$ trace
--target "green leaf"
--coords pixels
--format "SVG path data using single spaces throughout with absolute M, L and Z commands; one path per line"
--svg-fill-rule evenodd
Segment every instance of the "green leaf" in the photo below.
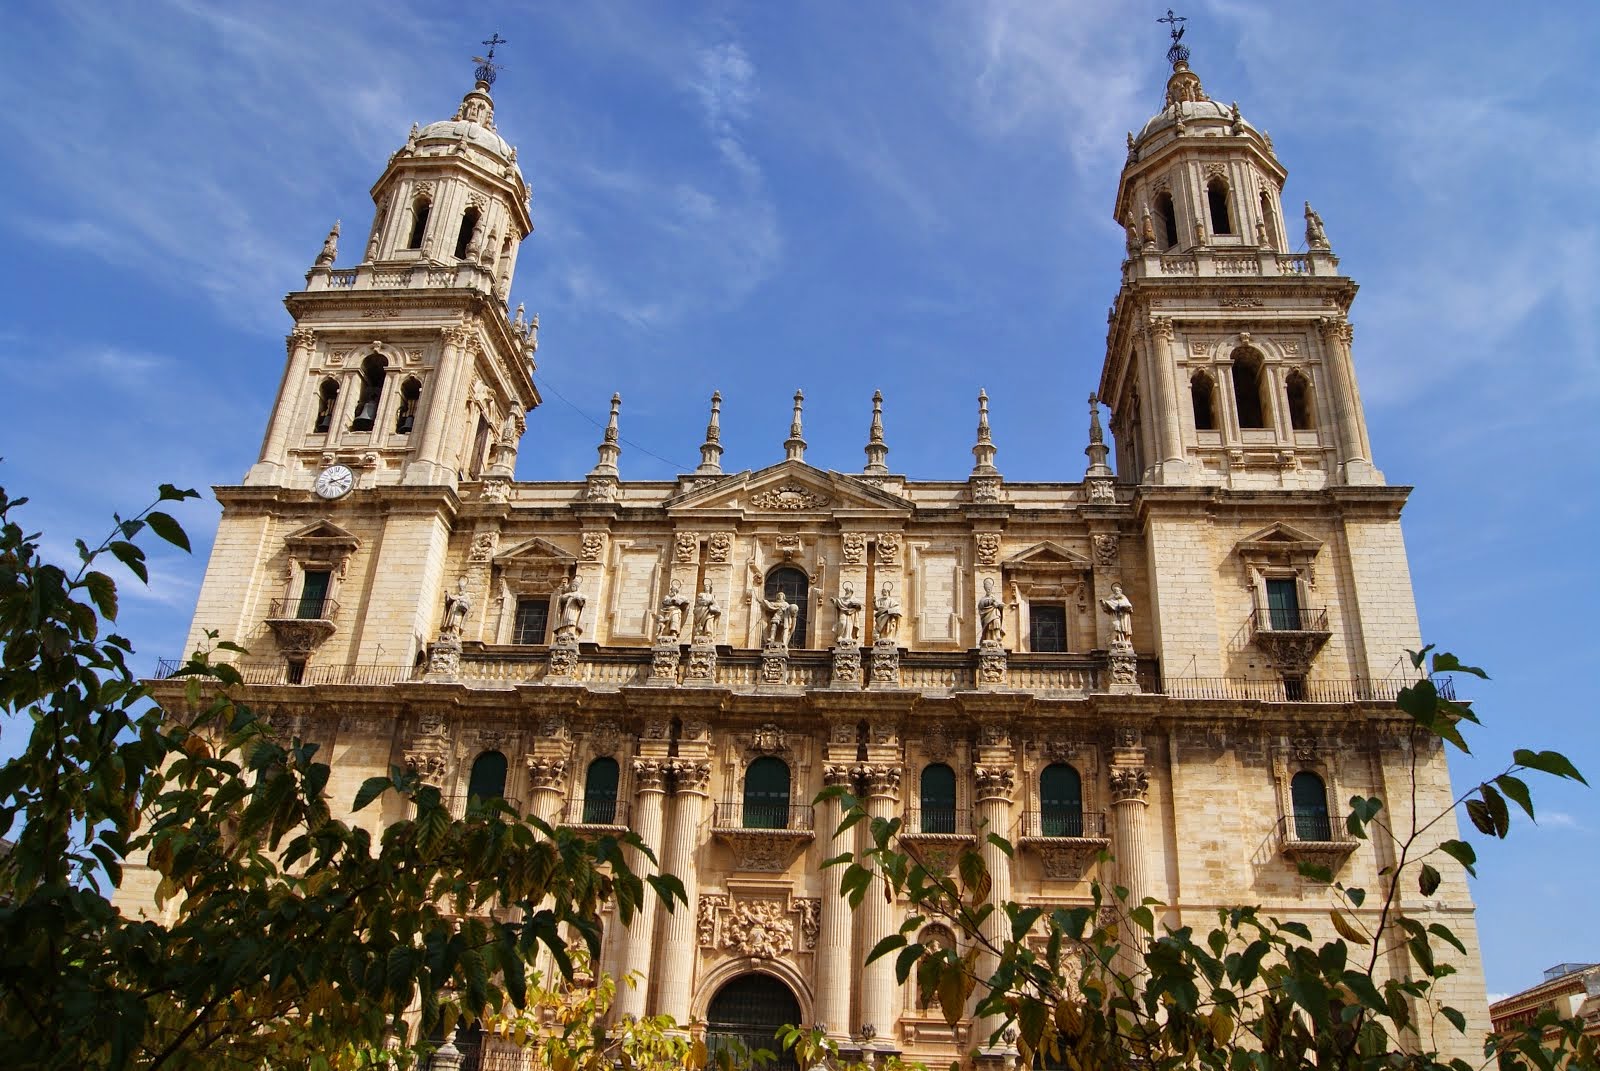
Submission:
M 1329 912 L 1332 924 L 1341 937 L 1358 945 L 1365 946 L 1371 942 L 1339 909 L 1334 909 Z
M 1488 674 L 1480 668 L 1463 664 L 1452 653 L 1442 652 L 1433 657 L 1432 672 L 1436 674 L 1458 672 L 1470 674 L 1485 680 L 1490 679 Z
M 1419 877 L 1419 890 L 1423 896 L 1431 896 L 1437 889 L 1441 881 L 1441 874 L 1429 864 L 1423 863 Z
M 375 776 L 365 780 L 361 786 L 355 798 L 352 811 L 359 812 L 393 786 L 393 781 L 390 777 L 382 776 Z
M 870 964 L 894 950 L 906 946 L 907 940 L 903 933 L 895 933 L 882 938 L 871 950 L 865 960 L 864 964 Z
M 1014 851 L 1013 847 L 1009 841 L 997 834 L 990 832 L 986 838 L 987 842 L 997 847 L 1009 858 L 1014 857 Z
M 148 570 L 144 563 L 145 556 L 143 551 L 135 544 L 125 541 L 112 541 L 108 547 L 113 556 L 143 582 L 148 583 Z
M 1468 799 L 1466 803 L 1467 814 L 1473 825 L 1478 831 L 1487 835 L 1495 836 L 1495 824 L 1489 810 L 1488 805 L 1479 799 Z
M 1465 1016 L 1459 1010 L 1449 1006 L 1441 1006 L 1440 1011 L 1456 1028 L 1459 1033 L 1465 1034 L 1467 1029 Z
M 1328 866 L 1305 860 L 1297 862 L 1297 872 L 1300 876 L 1323 883 L 1332 883 L 1332 871 Z
M 1484 784 L 1479 788 L 1494 827 L 1495 836 L 1503 840 L 1509 832 L 1509 813 L 1504 799 L 1496 789 L 1490 784 Z
M 895 969 L 897 981 L 903 985 L 907 980 L 911 971 L 925 950 L 925 946 L 920 943 L 911 943 L 902 949 L 896 960 Z
M 1428 926 L 1428 932 L 1437 936 L 1451 945 L 1464 955 L 1468 953 L 1462 942 L 1443 924 L 1435 923 Z
M 1519 765 L 1555 776 L 1571 779 L 1587 785 L 1587 781 L 1566 757 L 1560 753 L 1548 750 L 1537 752 L 1525 749 L 1517 749 L 1513 755 L 1513 761 Z
M 1474 849 L 1466 842 L 1459 840 L 1446 840 L 1439 845 L 1439 849 L 1459 862 L 1470 875 L 1476 876 L 1475 869 L 1476 857 Z
M 190 542 L 181 525 L 170 515 L 159 511 L 150 511 L 144 518 L 155 535 L 187 552 L 191 550 Z
M 1494 779 L 1494 782 L 1504 794 L 1510 798 L 1522 808 L 1531 820 L 1535 818 L 1530 792 L 1525 782 L 1510 774 L 1502 774 Z

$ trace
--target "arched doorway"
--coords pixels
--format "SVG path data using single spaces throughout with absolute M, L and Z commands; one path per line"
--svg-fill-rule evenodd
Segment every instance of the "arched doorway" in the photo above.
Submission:
M 784 1051 L 774 1035 L 781 1026 L 799 1024 L 801 1016 L 799 1004 L 789 987 L 775 977 L 758 973 L 748 973 L 730 980 L 717 991 L 707 1010 L 706 1044 L 712 1055 L 736 1041 L 748 1051 L 765 1048 L 776 1055 L 776 1061 L 765 1066 L 770 1071 L 798 1071 L 792 1051 Z

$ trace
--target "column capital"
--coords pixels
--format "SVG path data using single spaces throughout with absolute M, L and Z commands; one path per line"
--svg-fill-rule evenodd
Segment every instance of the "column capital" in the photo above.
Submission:
M 666 763 L 652 758 L 637 758 L 632 761 L 636 793 L 641 794 L 654 793 L 663 794 L 665 790 Z
M 671 775 L 675 792 L 680 795 L 696 795 L 705 796 L 708 792 L 711 773 L 711 763 L 704 761 L 675 760 L 666 764 Z
M 824 781 L 826 786 L 844 786 L 848 788 L 854 788 L 854 771 L 851 766 L 840 764 L 829 764 L 824 766 Z
M 288 351 L 292 354 L 295 349 L 300 348 L 310 349 L 315 343 L 317 339 L 316 333 L 312 329 L 296 326 L 286 337 L 286 344 Z
M 532 787 L 537 791 L 559 791 L 565 788 L 567 776 L 567 759 L 563 757 L 546 757 L 535 755 L 528 755 L 526 762 Z
M 978 802 L 999 801 L 1008 804 L 1012 802 L 1015 780 L 1014 770 L 1009 767 L 1002 767 L 978 765 L 974 767 L 974 775 L 977 791 Z
M 901 786 L 902 770 L 898 765 L 880 764 L 864 764 L 856 767 L 853 772 L 861 782 L 867 796 L 874 798 L 885 798 L 898 801 Z
M 1170 342 L 1174 337 L 1174 324 L 1171 317 L 1160 315 L 1152 315 L 1149 322 L 1149 329 L 1151 337 Z
M 1143 767 L 1121 767 L 1110 770 L 1110 782 L 1112 801 L 1117 804 L 1132 802 L 1146 803 L 1149 784 L 1148 771 Z

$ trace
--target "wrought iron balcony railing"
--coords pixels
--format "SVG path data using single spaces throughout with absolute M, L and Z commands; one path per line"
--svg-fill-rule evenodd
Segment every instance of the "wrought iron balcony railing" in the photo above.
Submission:
M 1030 838 L 1069 838 L 1102 839 L 1106 838 L 1106 818 L 1103 812 L 1086 812 L 1078 808 L 1064 807 L 1052 808 L 1024 811 L 1021 827 L 1022 836 Z
M 970 812 L 953 807 L 927 807 L 908 809 L 903 816 L 903 830 L 906 834 L 949 835 L 971 836 L 972 826 Z
M 1258 608 L 1252 612 L 1250 620 L 1252 633 L 1273 632 L 1329 633 L 1328 612 L 1325 608 L 1272 607 L 1264 609 Z
M 456 818 L 460 818 L 466 815 L 470 805 L 476 805 L 481 806 L 485 801 L 482 797 L 465 795 L 446 796 L 443 802 L 451 815 Z M 520 815 L 524 814 L 521 801 L 510 797 L 496 797 L 508 804 L 516 814 Z
M 561 824 L 578 827 L 626 828 L 628 811 L 627 801 L 609 797 L 585 797 L 579 796 L 568 799 Z
M 715 808 L 713 823 L 715 829 L 787 830 L 810 831 L 813 827 L 813 813 L 810 804 L 772 803 L 734 799 L 718 803 Z
M 1169 677 L 1162 680 L 1159 691 L 1172 698 L 1200 700 L 1250 700 L 1273 703 L 1346 703 L 1359 702 L 1393 703 L 1401 690 L 1414 681 L 1392 679 L 1375 681 L 1363 678 L 1328 680 L 1299 680 L 1290 685 L 1280 678 L 1264 679 L 1205 677 Z M 1432 679 L 1441 697 L 1453 701 L 1456 696 L 1452 677 L 1440 676 Z
M 330 620 L 337 616 L 340 606 L 336 600 L 329 598 L 302 597 L 296 598 L 271 600 L 268 620 Z

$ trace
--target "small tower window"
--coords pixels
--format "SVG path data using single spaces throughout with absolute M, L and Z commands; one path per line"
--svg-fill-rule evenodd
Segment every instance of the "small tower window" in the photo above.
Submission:
M 1262 429 L 1266 427 L 1266 407 L 1263 400 L 1263 387 L 1264 373 L 1261 357 L 1252 350 L 1240 349 L 1233 354 L 1232 377 L 1237 414 L 1240 428 L 1245 429 Z
M 920 832 L 951 834 L 956 832 L 956 780 L 954 772 L 950 766 L 940 763 L 927 766 L 922 770 L 920 788 Z
M 431 202 L 426 196 L 416 198 L 412 206 L 412 225 L 407 245 L 407 249 L 421 249 L 431 209 Z
M 333 378 L 324 380 L 319 389 L 318 404 L 313 429 L 313 433 L 327 433 L 330 429 L 339 393 L 339 385 Z
M 1076 768 L 1064 763 L 1052 763 L 1041 772 L 1039 781 L 1041 834 L 1047 837 L 1082 837 L 1084 832 L 1081 778 Z
M 743 798 L 742 827 L 758 829 L 783 829 L 788 827 L 790 800 L 790 769 L 782 760 L 771 756 L 763 756 L 750 764 L 746 771 Z
M 508 767 L 506 756 L 499 751 L 489 750 L 479 754 L 472 766 L 469 781 L 468 798 L 482 800 L 504 797 Z
M 536 645 L 545 643 L 550 602 L 548 595 L 517 598 L 513 634 L 513 642 L 520 645 Z
M 617 819 L 618 791 L 620 768 L 615 758 L 601 757 L 593 760 L 588 766 L 585 778 L 581 823 L 588 825 L 612 825 Z
M 1294 775 L 1291 781 L 1291 798 L 1293 810 L 1295 840 L 1303 841 L 1316 841 L 1325 842 L 1331 840 L 1332 834 L 1326 787 L 1322 779 L 1314 772 L 1302 770 Z
M 387 365 L 386 359 L 379 354 L 372 354 L 363 361 L 361 369 L 361 391 L 358 399 L 355 416 L 351 424 L 351 431 L 371 431 L 375 423 Z
M 1214 177 L 1207 183 L 1207 196 L 1212 232 L 1218 235 L 1230 235 L 1234 233 L 1231 221 L 1228 187 L 1220 177 Z
M 421 384 L 415 377 L 408 377 L 402 386 L 400 394 L 401 401 L 396 417 L 395 434 L 409 434 L 414 428 L 415 417 L 420 398 Z
M 783 565 L 767 575 L 764 586 L 764 597 L 769 601 L 774 600 L 781 591 L 789 602 L 797 607 L 797 614 L 789 644 L 791 648 L 802 648 L 806 646 L 808 615 L 808 593 L 809 581 L 806 573 L 798 568 Z
M 1178 245 L 1178 230 L 1174 203 L 1170 193 L 1162 192 L 1155 197 L 1155 213 L 1158 230 L 1157 239 L 1159 245 L 1166 250 L 1171 250 Z
M 1315 427 L 1310 384 L 1306 377 L 1299 371 L 1293 371 L 1286 379 L 1286 392 L 1291 425 L 1294 430 L 1310 430 Z
M 1191 378 L 1191 394 L 1195 430 L 1213 431 L 1217 429 L 1215 398 L 1215 383 L 1208 374 L 1202 371 L 1194 374 Z
M 480 220 L 480 213 L 477 207 L 469 207 L 464 211 L 455 249 L 455 256 L 459 259 L 466 259 Z
M 490 425 L 486 417 L 480 414 L 471 455 L 468 466 L 468 477 L 472 479 L 478 478 L 484 466 L 489 441 Z
M 1262 190 L 1260 194 L 1260 207 L 1261 217 L 1268 245 L 1273 248 L 1279 248 L 1280 244 L 1278 239 L 1276 219 L 1272 209 L 1272 198 L 1266 190 Z

